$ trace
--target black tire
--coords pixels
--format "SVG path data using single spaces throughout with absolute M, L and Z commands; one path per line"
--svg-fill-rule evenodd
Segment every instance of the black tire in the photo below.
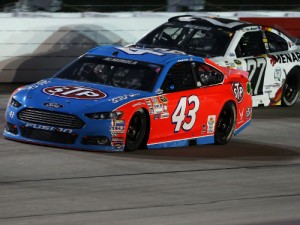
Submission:
M 141 109 L 137 111 L 136 111 L 132 117 L 129 123 L 129 126 L 127 130 L 125 147 L 125 151 L 134 151 L 142 147 L 145 141 L 144 141 L 147 136 L 146 131 L 147 133 L 147 117 L 145 112 Z
M 294 105 L 296 103 L 299 96 L 299 84 L 300 70 L 297 68 L 293 68 L 287 76 L 286 80 L 283 86 L 282 99 L 281 97 L 282 102 L 282 106 L 285 106 L 290 107 Z
M 215 144 L 219 145 L 223 145 L 228 143 L 230 140 L 234 132 L 236 123 L 236 111 L 235 104 L 232 102 L 227 102 L 223 107 L 218 117 L 218 119 L 216 125 L 215 132 L 214 136 Z

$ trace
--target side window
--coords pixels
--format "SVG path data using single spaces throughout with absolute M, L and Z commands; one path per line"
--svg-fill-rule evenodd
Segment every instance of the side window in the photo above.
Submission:
M 190 62 L 181 62 L 183 63 L 178 63 L 173 65 L 166 76 L 166 77 L 162 85 L 162 89 L 164 93 L 180 91 L 196 88 L 196 82 L 193 75 Z
M 183 39 L 182 35 L 184 35 L 184 31 L 183 28 L 171 27 L 167 27 L 165 28 L 154 36 L 152 44 L 157 45 L 168 46 L 175 47 L 178 45 L 179 41 Z
M 198 87 L 203 86 L 215 85 L 223 82 L 224 78 L 224 77 L 223 73 L 222 73 L 216 69 L 206 64 L 197 62 L 198 63 L 194 63 L 193 66 L 195 68 L 197 81 L 197 85 Z
M 237 57 L 257 56 L 258 55 L 265 54 L 265 48 L 263 44 L 263 40 L 261 31 L 256 31 L 254 32 L 248 32 L 243 35 L 240 40 L 235 50 Z
M 284 39 L 278 35 L 269 31 L 265 31 L 266 36 L 268 40 L 269 46 L 269 51 L 272 52 L 283 51 L 288 50 L 288 45 L 285 39 Z

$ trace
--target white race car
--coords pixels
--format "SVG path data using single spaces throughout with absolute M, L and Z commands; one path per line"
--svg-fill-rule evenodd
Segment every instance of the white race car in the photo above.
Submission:
M 186 15 L 171 18 L 166 22 L 146 35 L 134 45 L 138 47 L 164 48 L 176 50 L 190 54 L 209 58 L 220 65 L 249 72 L 249 78 L 251 84 L 253 99 L 253 106 L 265 106 L 276 105 L 291 106 L 295 104 L 299 96 L 300 78 L 300 50 L 290 37 L 277 29 L 235 20 L 221 18 L 197 17 Z

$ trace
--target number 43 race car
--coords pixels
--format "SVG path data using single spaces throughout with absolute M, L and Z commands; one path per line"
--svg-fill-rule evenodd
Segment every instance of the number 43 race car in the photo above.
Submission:
M 144 147 L 155 148 L 185 146 L 199 144 L 226 144 L 231 138 L 233 134 L 237 134 L 250 124 L 252 112 L 252 105 L 251 86 L 247 78 L 249 73 L 237 70 L 219 66 L 211 61 L 200 57 L 187 55 L 180 52 L 157 49 L 144 49 L 129 47 L 106 46 L 93 49 L 64 68 L 53 77 L 19 88 L 11 95 L 6 112 L 6 121 L 4 133 L 4 138 L 25 142 L 76 149 L 114 151 L 126 150 L 131 151 Z
M 299 96 L 300 82 L 300 50 L 295 44 L 292 39 L 279 30 L 272 28 L 235 20 L 221 18 L 199 17 L 187 15 L 170 18 L 165 24 L 163 24 L 145 36 L 134 45 L 137 47 L 155 47 L 172 49 L 182 51 L 188 54 L 196 55 L 208 58 L 220 65 L 249 72 L 249 80 L 251 81 L 253 100 L 253 106 L 263 106 L 276 105 L 291 106 L 295 104 Z

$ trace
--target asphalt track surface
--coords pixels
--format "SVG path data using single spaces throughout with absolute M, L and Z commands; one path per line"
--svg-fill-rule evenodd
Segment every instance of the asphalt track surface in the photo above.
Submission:
M 7 140 L 0 136 L 0 224 L 11 225 L 27 224 L 32 225 L 90 225 L 94 224 L 127 225 L 151 225 L 155 224 L 172 225 L 300 225 L 300 101 L 295 106 L 291 108 L 274 107 L 254 109 L 252 122 L 249 128 L 232 139 L 230 143 L 224 146 L 207 145 L 173 149 L 143 150 L 130 153 L 107 153 L 70 150 L 26 144 Z M 2 133 L 6 103 L 9 95 L 0 90 L 0 125 Z

